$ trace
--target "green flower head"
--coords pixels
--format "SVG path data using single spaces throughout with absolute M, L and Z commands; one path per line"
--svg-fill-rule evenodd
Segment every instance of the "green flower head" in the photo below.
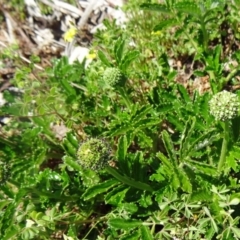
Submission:
M 91 138 L 81 144 L 77 152 L 77 156 L 78 158 L 77 162 L 84 168 L 89 168 L 93 170 L 98 171 L 104 168 L 108 163 L 108 162 L 110 155 L 110 151 L 109 147 L 105 141 L 95 138 Z
M 110 67 L 108 68 L 106 68 L 103 74 L 103 80 L 104 84 L 109 86 L 113 86 L 120 81 L 122 75 L 119 69 L 118 68 Z
M 210 109 L 210 113 L 214 116 L 216 120 L 226 121 L 234 118 L 238 115 L 239 109 L 240 104 L 238 96 L 236 94 L 223 90 L 225 91 L 220 92 L 213 96 L 209 103 Z

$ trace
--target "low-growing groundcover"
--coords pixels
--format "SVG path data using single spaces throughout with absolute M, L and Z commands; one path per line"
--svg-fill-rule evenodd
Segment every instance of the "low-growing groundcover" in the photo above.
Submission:
M 148 240 L 155 239 L 240 239 L 240 187 L 239 162 L 240 158 L 239 75 L 240 52 L 238 48 L 240 20 L 240 2 L 219 0 L 195 1 L 165 0 L 160 3 L 131 1 L 125 6 L 125 12 L 131 13 L 125 28 L 120 28 L 113 22 L 105 21 L 106 30 L 100 31 L 95 35 L 92 47 L 98 57 L 86 68 L 84 63 L 69 64 L 66 57 L 52 61 L 54 65 L 37 74 L 32 64 L 17 70 L 13 80 L 15 86 L 24 90 L 16 96 L 6 89 L 3 96 L 8 102 L 0 108 L 1 115 L 11 117 L 10 122 L 1 128 L 0 137 L 0 235 L 2 240 L 17 239 L 82 239 L 119 239 L 123 240 L 138 239 Z

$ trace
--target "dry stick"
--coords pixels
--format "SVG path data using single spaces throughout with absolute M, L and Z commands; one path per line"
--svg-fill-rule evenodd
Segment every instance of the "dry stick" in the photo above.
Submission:
M 78 9 L 81 10 L 82 9 L 80 4 L 78 0 L 75 0 L 75 3 Z
M 40 0 L 42 3 L 46 5 L 51 7 L 51 8 L 61 12 L 65 14 L 68 14 L 74 17 L 80 17 L 82 15 L 82 11 L 74 6 L 65 2 L 54 0 L 54 2 L 51 2 L 47 0 Z
M 12 19 L 10 15 L 0 6 L 0 9 L 4 15 L 6 22 L 8 33 L 8 40 L 10 40 L 10 43 L 14 43 L 16 41 L 14 36 L 13 29 L 13 24 L 15 24 Z
M 81 29 L 87 21 L 92 11 L 94 6 L 97 2 L 97 0 L 91 0 L 89 4 L 81 17 L 81 18 L 78 24 L 78 28 Z
M 7 15 L 5 11 L 2 13 L 4 13 L 7 27 L 8 31 L 8 37 L 10 41 L 10 43 L 12 43 L 16 42 L 14 35 L 14 32 L 11 20 L 9 19 L 8 14 Z
M 24 61 L 30 64 L 32 62 L 20 54 L 19 57 Z M 40 66 L 36 64 L 33 64 L 34 67 L 40 70 L 44 70 L 45 69 Z

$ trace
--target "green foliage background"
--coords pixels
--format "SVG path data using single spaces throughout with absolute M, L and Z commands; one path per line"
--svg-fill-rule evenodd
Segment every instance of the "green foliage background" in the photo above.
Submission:
M 239 190 L 240 128 L 239 116 L 229 122 L 227 145 L 225 145 L 224 168 L 218 168 L 219 160 L 222 155 L 222 143 L 226 138 L 225 123 L 216 120 L 209 113 L 209 101 L 212 95 L 225 89 L 233 92 L 239 96 L 238 85 L 239 64 L 233 66 L 232 62 L 239 62 L 240 54 L 234 47 L 239 38 L 239 17 L 240 5 L 239 1 L 210 0 L 206 1 L 182 1 L 166 0 L 161 3 L 129 1 L 124 10 L 132 16 L 124 29 L 109 21 L 105 22 L 106 30 L 97 33 L 91 46 L 97 53 L 97 58 L 86 68 L 84 63 L 69 64 L 67 57 L 53 60 L 53 66 L 38 74 L 32 79 L 33 65 L 20 68 L 14 76 L 14 85 L 24 90 L 19 96 L 13 96 L 9 90 L 4 91 L 4 96 L 8 103 L 0 108 L 0 114 L 11 118 L 11 122 L 1 128 L 0 137 L 0 165 L 1 169 L 0 204 L 0 235 L 2 240 L 17 239 L 86 239 L 141 239 L 145 240 L 158 239 L 240 239 L 239 216 L 240 194 Z M 90 139 L 97 139 L 107 144 L 109 153 L 107 166 L 97 171 L 79 165 L 78 152 L 79 147 Z M 187 88 L 176 80 L 181 69 L 172 66 L 171 61 L 187 59 L 183 69 L 189 63 L 193 67 Z M 209 76 L 209 87 L 207 91 L 200 92 L 192 87 L 195 79 Z M 117 72 L 117 80 L 106 78 L 105 70 L 110 68 Z M 59 135 L 62 130 L 66 135 Z M 232 37 L 227 41 L 229 33 Z M 101 154 L 101 147 L 97 153 Z

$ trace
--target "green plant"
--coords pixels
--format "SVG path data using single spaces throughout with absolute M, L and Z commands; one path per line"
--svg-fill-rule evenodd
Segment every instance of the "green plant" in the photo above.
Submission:
M 204 51 L 208 50 L 210 37 L 210 33 L 209 29 L 215 24 L 214 21 L 217 21 L 218 25 L 221 20 L 218 18 L 219 14 L 222 14 L 225 6 L 225 1 L 220 0 L 218 1 L 212 0 L 203 2 L 201 1 L 166 1 L 162 4 L 157 4 L 145 3 L 141 5 L 141 8 L 149 10 L 153 10 L 158 11 L 168 16 L 166 20 L 162 21 L 154 27 L 154 31 L 161 31 L 166 28 L 172 27 L 177 25 L 180 29 L 178 30 L 177 35 L 182 32 L 187 38 L 191 43 L 195 50 L 198 52 L 199 48 L 194 39 L 192 29 L 193 25 L 198 27 L 198 32 L 194 29 L 198 35 L 196 37 L 198 41 L 199 46 L 202 46 Z
M 226 91 L 222 91 L 215 95 L 213 97 L 209 103 L 210 105 L 210 112 L 215 118 L 217 120 L 223 121 L 223 125 L 224 133 L 222 147 L 221 154 L 218 166 L 218 170 L 221 171 L 223 166 L 225 162 L 228 144 L 229 143 L 230 121 L 230 120 L 234 118 L 238 115 L 239 111 L 239 108 L 240 104 L 238 96 L 232 93 Z
M 237 7 L 225 1 L 167 1 L 163 4 L 142 4 L 144 8 L 165 11 L 167 15 L 139 12 L 138 2 L 131 0 L 128 6 L 133 13 L 125 29 L 118 28 L 114 22 L 105 21 L 106 30 L 98 32 L 92 45 L 93 51 L 97 51 L 97 57 L 85 69 L 85 64 L 76 62 L 69 64 L 68 59 L 64 57 L 52 61 L 52 66 L 41 72 L 36 71 L 33 65 L 20 67 L 14 76 L 13 84 L 22 90 L 17 94 L 5 89 L 3 95 L 6 102 L 0 109 L 1 117 L 8 117 L 10 121 L 0 128 L 0 198 L 0 234 L 2 240 L 15 239 L 77 239 L 170 239 L 240 239 L 239 207 L 240 197 L 239 187 L 240 131 L 238 111 L 239 107 L 238 75 L 239 67 L 228 66 L 235 72 L 224 69 L 228 59 L 239 60 L 239 51 L 229 53 L 222 41 L 213 42 L 223 36 L 218 31 L 223 20 L 236 30 L 238 20 L 225 16 L 224 7 L 228 7 L 230 11 L 237 12 Z M 195 80 L 208 76 L 210 86 L 202 91 L 194 86 Z M 179 81 L 180 74 L 186 70 L 192 71 L 186 82 Z M 151 28 L 157 21 L 161 23 L 154 29 L 160 32 L 154 35 Z M 176 60 L 182 62 L 182 69 L 175 65 Z M 197 24 L 197 32 L 193 33 L 193 24 Z M 191 11 L 196 8 L 196 15 Z M 193 69 L 188 67 L 190 62 Z M 173 28 L 177 24 L 179 28 Z

